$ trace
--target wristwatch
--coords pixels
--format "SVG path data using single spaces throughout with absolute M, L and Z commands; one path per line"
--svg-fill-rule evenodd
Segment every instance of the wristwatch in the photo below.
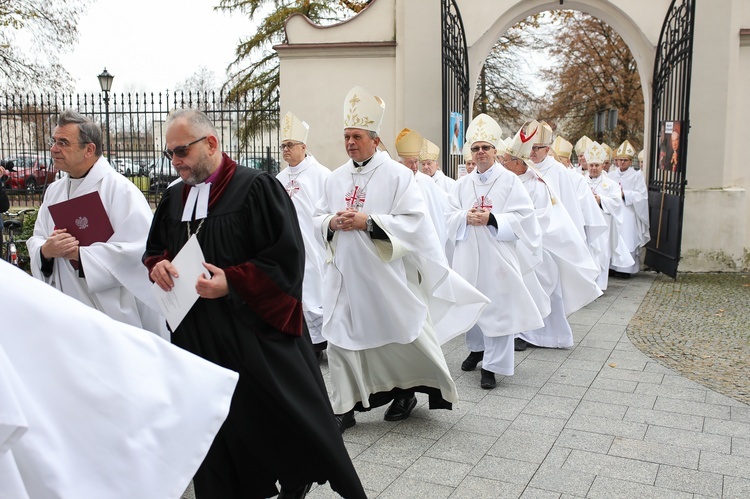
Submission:
M 368 216 L 368 217 L 366 221 L 366 231 L 372 233 L 373 229 L 373 220 L 371 216 Z

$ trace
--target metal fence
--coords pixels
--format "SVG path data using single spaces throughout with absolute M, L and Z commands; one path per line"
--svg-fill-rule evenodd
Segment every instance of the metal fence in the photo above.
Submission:
M 161 154 L 165 147 L 165 121 L 170 110 L 181 108 L 195 108 L 204 111 L 215 125 L 224 150 L 242 166 L 266 170 L 273 174 L 278 173 L 280 157 L 278 96 L 269 99 L 260 94 L 251 93 L 237 97 L 230 97 L 223 93 L 167 92 L 163 93 L 40 95 L 6 95 L 0 99 L 0 159 L 14 162 L 14 169 L 4 181 L 12 206 L 40 206 L 45 187 L 62 176 L 54 167 L 47 144 L 53 132 L 58 114 L 65 109 L 73 109 L 91 118 L 102 126 L 104 153 L 114 168 L 134 182 L 154 206 L 166 187 L 176 176 L 169 161 Z

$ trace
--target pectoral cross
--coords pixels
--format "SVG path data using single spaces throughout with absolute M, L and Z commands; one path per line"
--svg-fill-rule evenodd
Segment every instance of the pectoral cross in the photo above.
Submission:
M 294 180 L 291 180 L 286 186 L 286 190 L 290 198 L 292 198 L 300 189 L 299 183 Z
M 347 208 L 352 208 L 359 209 L 364 204 L 365 198 L 365 192 L 360 190 L 359 186 L 355 185 L 353 189 L 349 192 L 345 198 Z
M 488 209 L 486 210 L 491 211 L 492 207 L 493 207 L 491 199 L 483 195 L 484 196 L 480 196 L 480 198 L 479 203 L 475 206 L 478 208 L 482 210 Z

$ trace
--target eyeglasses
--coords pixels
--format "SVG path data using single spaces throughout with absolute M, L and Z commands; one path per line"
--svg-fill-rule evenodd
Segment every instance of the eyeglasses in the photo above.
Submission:
M 178 146 L 171 150 L 170 149 L 166 149 L 162 152 L 167 159 L 172 160 L 175 155 L 179 158 L 183 158 L 187 156 L 189 152 L 188 150 L 190 146 L 195 144 L 207 138 L 209 136 L 204 136 L 202 137 L 182 146 Z
M 57 139 L 51 138 L 48 142 L 48 146 L 51 147 L 55 146 L 60 149 L 63 149 L 75 144 L 76 145 L 87 144 L 91 142 L 70 142 L 65 139 Z
M 495 149 L 495 147 L 490 145 L 483 145 L 481 146 L 474 146 L 470 148 L 471 152 L 475 153 L 481 150 L 486 152 L 492 149 Z
M 282 143 L 280 146 L 281 150 L 290 149 L 298 145 L 304 144 L 301 142 L 289 142 L 287 143 Z
M 535 145 L 537 146 L 532 146 L 532 150 L 535 151 L 548 147 L 549 146 L 543 146 Z

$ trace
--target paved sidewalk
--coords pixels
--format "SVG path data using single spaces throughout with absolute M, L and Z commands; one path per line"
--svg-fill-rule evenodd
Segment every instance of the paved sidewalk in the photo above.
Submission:
M 572 497 L 647 498 L 750 497 L 750 407 L 706 388 L 682 376 L 642 353 L 627 336 L 626 328 L 646 296 L 656 276 L 643 273 L 630 280 L 610 279 L 610 286 L 604 296 L 569 318 L 575 332 L 576 346 L 569 350 L 530 349 L 516 353 L 516 375 L 498 379 L 498 387 L 490 391 L 479 389 L 479 370 L 465 374 L 459 367 L 466 354 L 461 337 L 444 345 L 447 361 L 458 386 L 460 400 L 453 411 L 428 411 L 424 395 L 411 418 L 398 424 L 382 421 L 384 408 L 357 415 L 357 425 L 347 430 L 343 437 L 370 498 L 568 498 Z M 308 494 L 309 499 L 339 497 L 327 485 L 317 486 Z M 328 382 L 327 364 L 322 365 Z

